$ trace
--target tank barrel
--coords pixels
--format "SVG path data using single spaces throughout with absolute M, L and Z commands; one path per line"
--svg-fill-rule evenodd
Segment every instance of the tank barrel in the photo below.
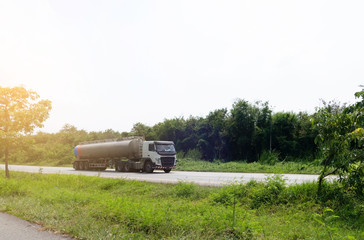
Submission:
M 96 142 L 85 142 L 80 144 L 75 147 L 74 152 L 75 156 L 80 159 L 99 158 L 122 158 L 137 159 L 141 158 L 140 145 L 142 141 L 141 137 L 128 140 L 112 140 Z

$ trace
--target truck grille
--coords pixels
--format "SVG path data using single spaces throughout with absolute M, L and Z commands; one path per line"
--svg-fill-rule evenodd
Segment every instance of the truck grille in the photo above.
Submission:
M 161 157 L 161 162 L 163 167 L 173 167 L 175 162 L 175 158 L 173 157 Z

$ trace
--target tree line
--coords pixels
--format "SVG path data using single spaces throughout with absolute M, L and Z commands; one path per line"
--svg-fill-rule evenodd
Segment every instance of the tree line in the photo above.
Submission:
M 267 102 L 256 102 L 252 103 L 240 99 L 235 102 L 229 111 L 225 108 L 212 111 L 205 117 L 196 117 L 167 119 L 151 127 L 140 123 L 135 124 L 130 134 L 143 135 L 148 139 L 152 139 L 171 140 L 175 142 L 177 149 L 185 154 L 192 150 L 196 150 L 201 154 L 201 159 L 211 161 L 215 159 L 227 161 L 241 160 L 249 162 L 253 162 L 259 160 L 263 153 L 273 151 L 278 155 L 280 160 L 288 159 L 313 158 L 316 153 L 316 147 L 314 141 L 316 132 L 315 128 L 311 123 L 311 117 L 308 113 L 302 112 L 298 113 L 288 112 L 282 112 L 274 113 Z
M 81 142 L 93 140 L 119 138 L 130 136 L 144 136 L 146 140 L 165 140 L 174 141 L 177 150 L 182 156 L 192 152 L 200 159 L 210 161 L 216 160 L 227 161 L 243 161 L 250 162 L 270 160 L 269 156 L 274 156 L 273 161 L 310 161 L 319 157 L 322 153 L 315 143 L 320 127 L 312 121 L 321 112 L 319 107 L 315 113 L 311 114 L 304 112 L 278 112 L 274 113 L 268 102 L 249 102 L 238 98 L 230 109 L 223 108 L 212 111 L 205 117 L 195 117 L 166 119 L 152 126 L 148 126 L 140 122 L 135 124 L 130 132 L 120 132 L 110 129 L 103 131 L 87 131 L 78 129 L 74 126 L 67 124 L 57 133 L 47 133 L 41 132 L 31 135 L 22 135 L 17 140 L 20 144 L 12 145 L 10 158 L 12 162 L 52 162 L 60 165 L 71 163 L 73 159 L 73 148 Z M 346 107 L 331 101 L 323 108 L 333 108 L 343 111 Z M 4 147 L 0 145 L 0 150 L 4 153 Z
M 73 148 L 80 142 L 103 139 L 120 138 L 130 136 L 144 136 L 146 140 L 167 140 L 174 141 L 177 150 L 183 155 L 194 152 L 197 157 L 203 160 L 211 161 L 215 159 L 225 161 L 234 161 L 241 160 L 249 162 L 259 161 L 264 154 L 273 152 L 279 160 L 314 159 L 317 149 L 314 140 L 318 132 L 311 123 L 312 116 L 304 112 L 297 113 L 289 112 L 280 112 L 274 113 L 267 102 L 256 102 L 252 103 L 240 99 L 235 102 L 229 111 L 225 108 L 212 111 L 205 117 L 196 117 L 167 119 L 152 126 L 148 126 L 142 123 L 135 123 L 130 132 L 120 132 L 110 129 L 103 131 L 90 131 L 80 130 L 67 123 L 58 133 L 47 133 L 41 132 L 31 135 L 25 135 L 19 139 L 22 142 L 12 149 L 10 158 L 13 163 L 21 160 L 25 162 L 53 162 L 60 165 L 71 163 L 73 159 Z

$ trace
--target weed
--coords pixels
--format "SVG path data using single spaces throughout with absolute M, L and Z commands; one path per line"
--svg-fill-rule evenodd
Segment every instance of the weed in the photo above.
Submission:
M 315 174 L 319 174 L 321 170 L 321 166 L 304 162 L 278 162 L 275 160 L 278 156 L 275 152 L 270 153 L 268 152 L 262 155 L 260 161 L 251 163 L 247 163 L 243 161 L 225 162 L 215 160 L 211 162 L 199 160 L 193 160 L 197 158 L 178 157 L 177 170 L 184 171 L 193 171 L 216 172 L 230 172 L 269 173 L 296 173 Z
M 240 184 L 231 184 L 233 185 L 228 185 L 223 187 L 218 191 L 211 194 L 210 198 L 213 203 L 218 203 L 227 206 L 232 206 L 236 201 L 243 202 L 247 194 L 247 189 L 246 185 Z
M 281 175 L 272 175 L 274 176 L 269 176 L 268 175 L 266 184 L 263 184 L 263 186 L 259 188 L 254 192 L 252 201 L 251 206 L 253 208 L 258 208 L 265 204 L 269 204 L 267 205 L 282 203 L 286 201 L 286 200 L 283 196 L 282 198 L 283 192 L 286 188 L 285 183 L 286 179 L 283 179 Z
M 0 196 L 19 196 L 24 195 L 26 194 L 26 190 L 24 189 L 20 183 L 12 179 L 8 179 L 0 178 Z
M 193 183 L 179 182 L 175 187 L 175 195 L 180 198 L 190 198 L 194 196 L 198 195 L 197 192 L 197 185 Z
M 329 208 L 325 208 L 322 214 L 315 213 L 313 214 L 313 218 L 325 231 L 331 240 L 335 238 L 333 237 L 336 235 L 338 235 L 338 228 L 334 226 L 335 221 L 340 217 L 336 215 L 335 216 L 333 210 Z M 321 231 L 317 233 L 321 238 L 322 231 Z M 339 236 L 338 236 L 338 237 L 342 238 Z
M 264 151 L 260 157 L 259 159 L 259 163 L 271 165 L 274 165 L 279 162 L 279 153 L 274 151 Z

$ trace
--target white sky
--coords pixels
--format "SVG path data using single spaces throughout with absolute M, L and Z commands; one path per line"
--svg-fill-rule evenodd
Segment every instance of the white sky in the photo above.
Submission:
M 205 0 L 126 1 L 116 0 L 101 1 L 91 0 L 64 0 L 36 1 L 0 0 L 0 86 L 9 87 L 22 85 L 39 93 L 42 98 L 52 100 L 53 110 L 42 131 L 58 132 L 66 122 L 86 131 L 102 131 L 110 128 L 117 131 L 130 131 L 134 123 L 141 122 L 150 126 L 167 119 L 176 117 L 205 116 L 211 111 L 222 108 L 230 108 L 238 97 L 252 102 L 257 100 L 268 101 L 275 111 L 306 111 L 312 113 L 320 103 L 319 99 L 354 102 L 354 94 L 364 82 L 364 1 L 272 0 L 261 1 Z

